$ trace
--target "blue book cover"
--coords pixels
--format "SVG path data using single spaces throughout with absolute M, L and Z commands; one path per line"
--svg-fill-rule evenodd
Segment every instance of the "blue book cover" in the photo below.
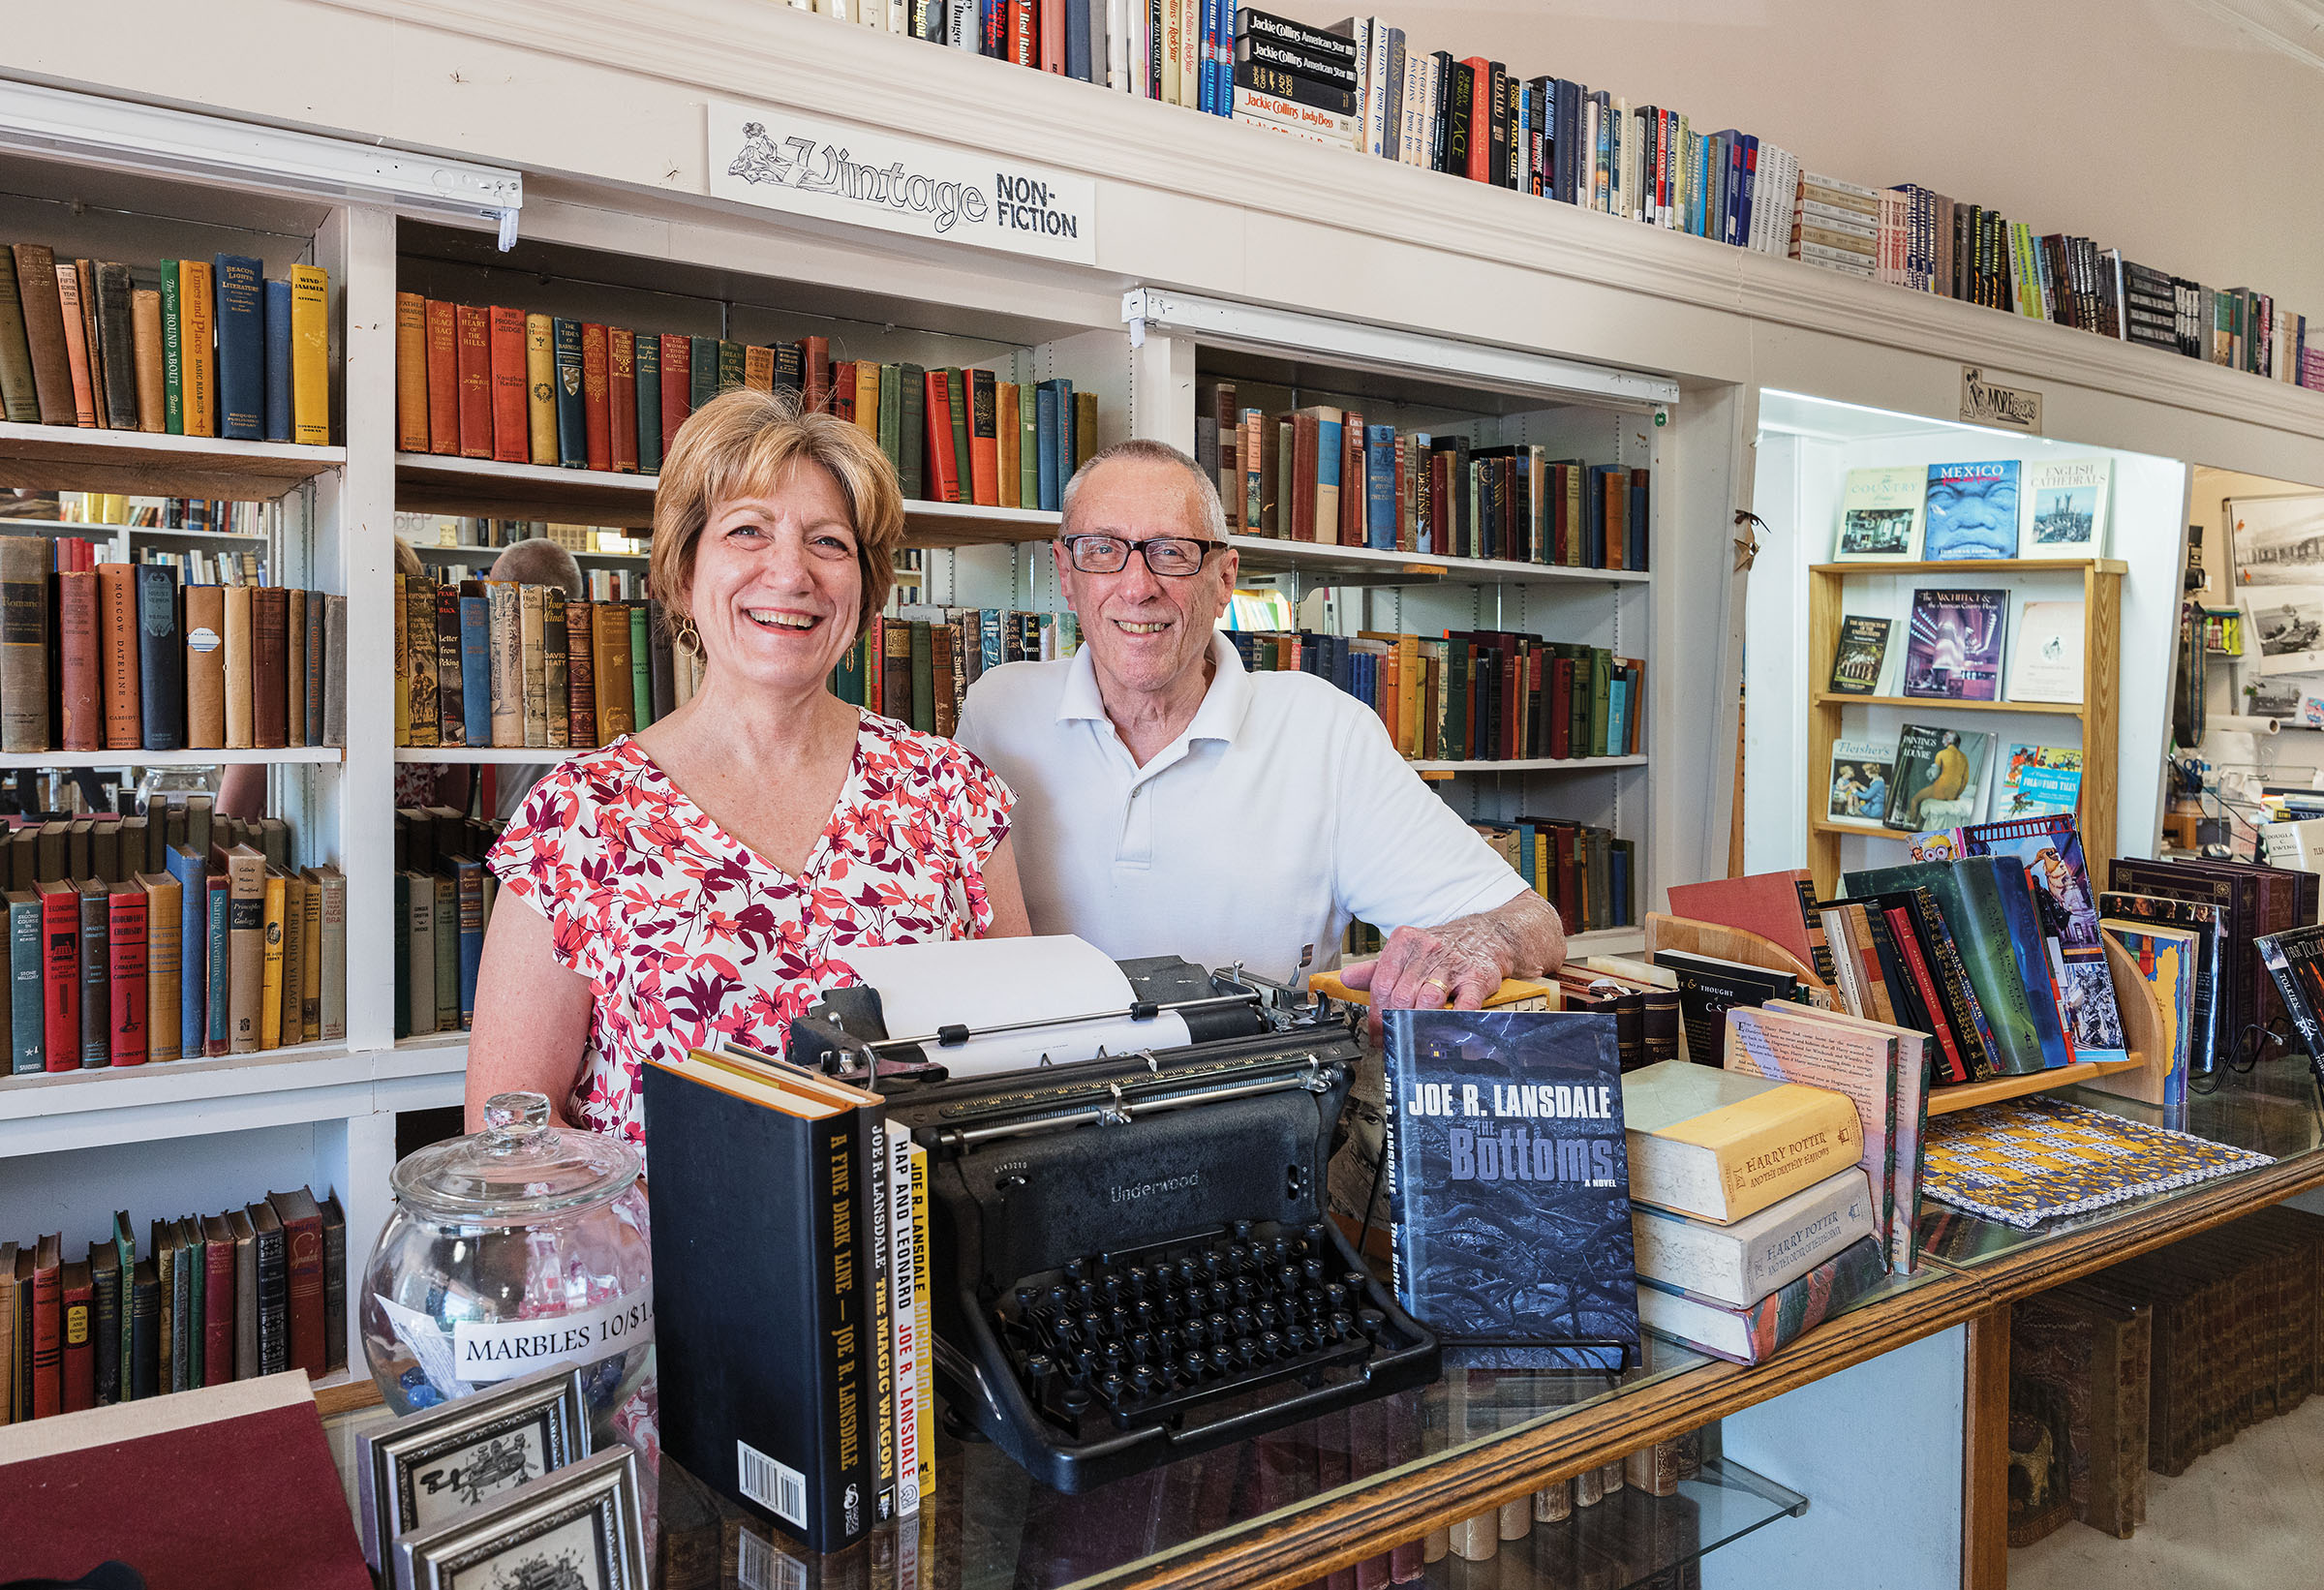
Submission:
M 210 888 L 205 877 L 205 1052 L 227 1054 L 231 1038 L 230 964 L 229 942 L 230 921 L 230 891 L 226 888 Z
M 1605 746 L 1607 754 L 1620 754 L 1619 749 L 1627 744 L 1627 711 L 1629 688 L 1627 680 L 1618 677 L 1610 680 L 1608 686 L 1607 728 Z
M 1614 1017 L 1596 1012 L 1393 1011 L 1386 1017 L 1387 1162 L 1394 1232 L 1392 1272 L 1398 1301 L 1443 1342 L 1448 1366 L 1616 1369 L 1636 1357 L 1639 1331 Z
M 1629 522 L 1625 555 L 1625 567 L 1638 572 L 1647 569 L 1649 475 L 1641 472 L 1633 474 L 1628 498 Z
M 456 856 L 449 858 L 457 885 L 459 1010 L 463 1028 L 472 1025 L 476 1004 L 475 993 L 484 933 L 483 913 L 483 885 L 480 864 L 470 857 Z
M 1972 825 L 1959 830 L 1962 855 L 1994 856 L 2011 858 L 2022 868 L 2036 901 L 2047 938 L 2055 940 L 2065 1017 L 2071 1023 L 2074 1059 L 2108 1060 L 2124 1058 L 2127 1051 L 2100 930 L 2100 922 L 2074 817 L 2069 812 Z
M 220 254 L 214 257 L 214 306 L 220 438 L 260 441 L 264 424 L 265 391 L 263 284 L 260 261 L 248 257 Z
M 555 385 L 554 396 L 560 467 L 587 468 L 588 454 L 584 399 L 581 322 L 560 318 L 552 321 L 552 347 Z M 702 339 L 694 339 L 693 356 L 700 358 Z M 713 340 L 711 355 L 715 372 L 716 345 Z
M 1515 824 L 1517 835 L 1518 873 L 1529 889 L 1539 890 L 1540 882 L 1536 871 L 1538 825 L 1532 822 L 1520 820 Z
M 1322 492 L 1328 487 L 1332 491 L 1334 505 L 1342 485 L 1343 424 L 1340 420 L 1323 418 L 1319 413 L 1317 421 L 1315 539 L 1319 542 L 1335 542 L 1338 538 L 1337 508 L 1327 510 Z M 1328 510 L 1330 515 L 1330 523 L 1326 523 Z
M 1089 8 L 1093 0 L 1066 0 L 1066 75 L 1078 80 L 1103 82 L 1103 76 L 1093 78 L 1090 52 Z
M 208 1034 L 207 1006 L 209 965 L 207 922 L 209 907 L 206 862 L 188 846 L 173 846 L 166 853 L 167 871 L 180 885 L 180 1038 L 182 1058 L 198 1058 L 204 1051 Z
M 290 283 L 271 280 L 263 282 L 264 363 L 265 378 L 264 440 L 271 442 L 291 441 Z
M 43 1072 L 46 1068 L 43 971 L 45 947 L 41 928 L 42 906 L 38 894 L 26 890 L 8 901 L 11 990 L 11 1050 L 15 1074 Z
M 490 678 L 489 627 L 489 602 L 484 596 L 460 596 L 459 601 L 459 624 L 462 680 L 484 682 Z M 489 688 L 468 688 L 463 690 L 462 702 L 466 743 L 471 746 L 492 745 Z
M 1607 476 L 1612 473 L 1612 466 L 1592 465 L 1587 467 L 1583 496 L 1584 519 L 1584 541 L 1581 561 L 1583 566 L 1601 568 L 1605 567 L 1608 528 L 1605 522 L 1605 489 Z
M 1390 425 L 1370 425 L 1365 428 L 1365 477 L 1366 499 L 1365 516 L 1367 543 L 1371 548 L 1393 550 L 1396 544 L 1396 511 L 1395 429 Z
M 1040 382 L 1036 394 L 1039 507 L 1048 512 L 1060 507 L 1062 487 L 1071 474 L 1068 431 L 1071 403 L 1071 383 L 1061 378 Z
M 2019 461 L 2018 460 L 1931 464 L 1928 468 L 1924 511 L 1923 560 L 1930 561 L 2016 557 L 2019 545 Z

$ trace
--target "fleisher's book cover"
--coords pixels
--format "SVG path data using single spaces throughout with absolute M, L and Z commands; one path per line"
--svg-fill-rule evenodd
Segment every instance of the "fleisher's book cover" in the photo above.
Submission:
M 1387 1023 L 1386 1066 L 1390 1098 L 1386 1152 L 1394 1233 L 1392 1276 L 1399 1302 L 1440 1337 L 1450 1362 L 1471 1367 L 1616 1368 L 1636 1360 L 1639 1330 L 1615 1023 L 1610 1013 L 1446 1011 L 1391 1011 Z

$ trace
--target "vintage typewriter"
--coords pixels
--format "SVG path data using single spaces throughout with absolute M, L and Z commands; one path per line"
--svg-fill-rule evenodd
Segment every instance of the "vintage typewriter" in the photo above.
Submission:
M 791 1027 L 790 1059 L 874 1085 L 930 1157 L 936 1373 L 956 1433 L 983 1432 L 1040 1481 L 1067 1493 L 1435 1378 L 1438 1344 L 1376 1281 L 1325 1212 L 1325 1170 L 1360 1050 L 1346 1008 L 1235 970 L 1212 974 L 1173 957 L 1118 963 L 1134 995 L 1123 1016 L 1137 1028 L 1174 1013 L 1191 1041 L 967 1079 L 949 1076 L 944 1061 L 979 1035 L 967 1025 L 891 1036 L 876 988 L 835 990 Z M 1053 1019 L 1064 1029 L 1087 1016 Z

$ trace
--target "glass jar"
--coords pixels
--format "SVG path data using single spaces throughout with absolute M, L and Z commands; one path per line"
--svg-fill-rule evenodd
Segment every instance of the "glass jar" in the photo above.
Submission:
M 651 1421 L 650 1368 L 653 1322 L 648 1205 L 636 1150 L 608 1136 L 548 1125 L 549 1102 L 539 1093 L 511 1091 L 488 1100 L 484 1132 L 433 1145 L 403 1158 L 390 1175 L 397 1203 L 366 1268 L 360 1316 L 365 1355 L 387 1406 L 398 1415 L 479 1391 L 503 1380 L 562 1364 L 582 1364 L 598 1440 L 610 1439 L 639 1418 Z

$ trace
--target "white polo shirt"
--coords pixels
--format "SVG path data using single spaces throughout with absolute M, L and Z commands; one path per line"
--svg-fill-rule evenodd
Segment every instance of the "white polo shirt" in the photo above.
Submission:
M 1402 762 L 1376 715 L 1322 679 L 1300 672 L 1247 674 L 1226 637 L 1213 635 L 1214 679 L 1187 730 L 1140 769 L 1105 714 L 1086 647 L 1067 661 L 1009 664 L 987 672 L 967 692 L 956 738 L 1000 774 L 1015 791 L 1014 848 L 1034 933 L 1079 934 L 1117 960 L 1174 953 L 1208 969 L 1234 964 L 1281 980 L 1295 972 L 1303 945 L 1314 945 L 1313 970 L 1331 966 L 1351 918 L 1380 927 L 1430 926 L 1498 906 L 1525 891 L 1523 880 Z

